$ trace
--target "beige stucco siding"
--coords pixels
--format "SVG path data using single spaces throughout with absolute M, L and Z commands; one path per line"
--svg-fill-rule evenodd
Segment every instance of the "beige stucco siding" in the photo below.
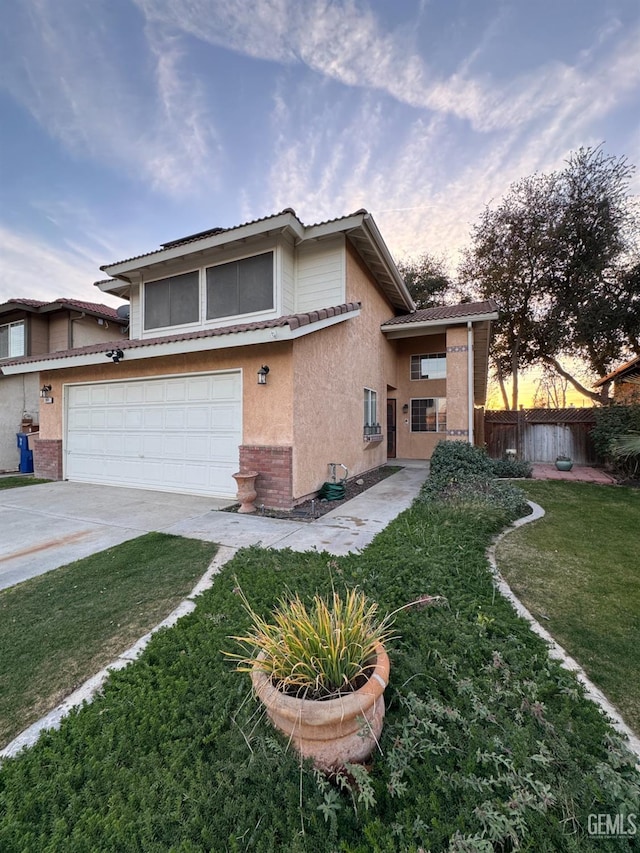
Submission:
M 447 419 L 447 427 L 450 438 L 460 440 L 471 440 L 468 434 L 469 420 L 468 352 L 467 330 L 465 326 L 450 327 L 447 331 L 446 343 L 447 347 L 447 396 L 448 400 Z
M 52 385 L 53 404 L 40 404 L 41 437 L 47 439 L 59 439 L 63 437 L 63 386 L 68 383 L 109 381 L 181 374 L 242 369 L 243 375 L 243 443 L 256 444 L 290 445 L 293 439 L 292 418 L 292 392 L 291 343 L 284 342 L 252 347 L 231 348 L 226 350 L 151 358 L 141 361 L 123 361 L 117 364 L 105 359 L 105 365 L 74 368 L 41 374 L 41 380 Z M 265 363 L 270 367 L 267 386 L 257 386 L 257 370 Z
M 391 310 L 386 300 L 372 283 L 368 274 L 353 251 L 349 250 L 346 255 L 346 300 L 362 302 L 360 316 L 298 340 L 294 343 L 294 447 L 293 470 L 294 497 L 298 499 L 317 490 L 327 478 L 329 462 L 344 463 L 352 477 L 386 462 L 386 442 L 372 443 L 363 441 L 364 413 L 364 387 L 377 391 L 378 421 L 383 425 L 385 418 L 387 375 L 392 372 L 393 350 L 380 333 L 380 324 L 389 317 Z
M 73 346 L 69 332 L 69 312 L 49 314 L 49 352 L 57 352 L 67 350 Z
M 446 433 L 411 432 L 411 399 L 447 398 L 447 381 L 442 379 L 412 380 L 410 374 L 411 356 L 441 353 L 446 351 L 446 333 L 440 333 L 412 338 L 406 338 L 395 341 L 397 360 L 397 386 L 395 391 L 389 391 L 389 396 L 396 398 L 396 455 L 400 458 L 429 458 L 438 442 L 446 438 Z M 402 411 L 404 405 L 408 406 L 408 412 Z
M 49 352 L 49 326 L 48 319 L 44 316 L 30 315 L 26 321 L 28 324 L 28 355 L 40 355 Z
M 0 471 L 17 469 L 20 461 L 20 457 L 16 441 L 16 434 L 21 431 L 22 416 L 25 411 L 33 418 L 34 422 L 38 422 L 39 387 L 39 374 L 24 374 L 13 376 L 0 376 Z

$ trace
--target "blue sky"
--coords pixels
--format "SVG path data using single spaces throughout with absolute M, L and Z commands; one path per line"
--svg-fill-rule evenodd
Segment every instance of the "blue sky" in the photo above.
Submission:
M 144 0 L 5 0 L 0 38 L 0 299 L 68 297 L 115 303 L 92 286 L 101 265 L 157 248 L 163 242 L 216 226 L 230 226 L 291 207 L 309 224 L 364 208 L 371 211 L 396 260 L 428 250 L 455 260 L 483 206 L 501 197 L 511 182 L 530 173 L 558 168 L 572 149 L 604 142 L 607 154 L 626 155 L 640 166 L 640 2 L 634 0 Z

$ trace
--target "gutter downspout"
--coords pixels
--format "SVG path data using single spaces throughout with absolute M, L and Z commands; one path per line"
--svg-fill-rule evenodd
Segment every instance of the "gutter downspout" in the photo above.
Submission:
M 474 445 L 474 388 L 473 365 L 473 326 L 472 321 L 467 320 L 467 362 L 468 396 L 468 435 L 470 444 Z

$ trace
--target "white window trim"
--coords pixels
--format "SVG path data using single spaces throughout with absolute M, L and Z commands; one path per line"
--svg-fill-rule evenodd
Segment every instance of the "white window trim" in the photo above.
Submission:
M 159 337 L 176 332 L 204 329 L 218 328 L 261 320 L 272 319 L 280 316 L 280 310 L 282 283 L 280 273 L 282 264 L 280 256 L 281 248 L 278 244 L 271 244 L 260 250 L 225 258 L 216 263 L 207 262 L 200 266 L 183 269 L 179 268 L 172 272 L 142 280 L 139 287 L 140 334 L 139 339 Z M 206 270 L 209 268 L 268 253 L 273 252 L 273 292 L 274 308 L 206 320 L 206 300 L 207 296 L 206 279 Z M 195 272 L 199 274 L 199 319 L 190 323 L 172 326 L 156 327 L 152 329 L 145 329 L 145 286 L 171 277 Z
M 8 339 L 7 337 L 8 351 L 6 356 L 0 356 L 0 360 L 5 359 L 18 358 L 24 356 L 26 353 L 26 324 L 24 320 L 21 320 L 8 323 L 0 323 L 0 328 L 7 328 L 8 332 L 7 331 Z M 23 331 L 22 338 L 22 352 L 13 352 L 11 348 L 11 342 L 12 338 L 11 333 L 11 329 L 18 326 L 21 326 Z
M 364 386 L 364 397 L 363 401 L 365 405 L 368 405 L 368 420 L 363 420 L 363 427 L 372 426 L 377 422 L 377 412 L 378 404 L 377 402 L 378 392 L 374 389 Z M 373 413 L 374 417 L 372 418 L 371 404 L 373 401 L 375 410 Z M 368 400 L 366 396 L 367 392 L 371 395 Z
M 427 353 L 411 354 L 409 361 L 409 375 L 410 381 L 437 381 L 446 380 L 446 352 L 439 352 L 437 353 Z M 422 359 L 425 358 L 444 358 L 445 360 L 445 375 L 436 377 L 425 377 L 421 376 L 416 378 L 412 377 L 412 362 L 414 358 Z
M 438 426 L 439 407 L 438 402 L 440 400 L 444 400 L 446 406 L 447 402 L 448 402 L 447 397 L 435 397 L 421 396 L 419 397 L 410 398 L 409 420 L 410 432 L 413 434 L 425 434 L 442 435 L 447 433 L 447 428 L 443 429 L 429 430 L 414 430 L 413 425 L 413 402 L 420 400 L 434 400 L 436 404 L 436 425 Z M 447 417 L 447 412 L 445 412 L 445 422 Z

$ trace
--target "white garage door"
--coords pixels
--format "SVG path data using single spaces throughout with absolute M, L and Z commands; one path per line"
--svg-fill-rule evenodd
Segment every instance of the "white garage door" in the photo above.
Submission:
M 236 485 L 231 475 L 238 470 L 241 438 L 241 373 L 234 372 L 68 386 L 65 455 L 65 475 L 68 480 L 227 497 L 235 497 Z

